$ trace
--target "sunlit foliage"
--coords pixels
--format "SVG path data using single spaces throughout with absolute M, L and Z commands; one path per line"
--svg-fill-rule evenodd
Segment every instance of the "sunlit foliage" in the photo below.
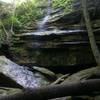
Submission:
M 29 22 L 40 20 L 44 17 L 47 11 L 48 1 L 49 0 L 25 0 L 27 1 L 20 4 L 18 2 L 14 2 L 11 4 L 0 4 L 0 12 L 1 12 L 0 16 L 0 20 L 3 24 L 6 30 L 9 31 L 11 28 L 12 26 L 14 31 L 16 28 L 17 30 L 21 29 Z M 73 0 L 52 0 L 52 9 L 54 10 L 58 8 L 64 8 L 65 13 L 72 11 L 72 4 Z M 2 25 L 0 23 L 0 33 L 1 35 L 1 31 L 5 31 L 2 29 Z M 19 0 L 15 0 L 13 1 L 17 1 Z
M 74 0 L 53 0 L 53 7 L 58 8 L 62 8 L 60 7 L 64 8 L 66 13 L 71 11 L 72 9 L 72 5 L 73 1 L 76 1 Z

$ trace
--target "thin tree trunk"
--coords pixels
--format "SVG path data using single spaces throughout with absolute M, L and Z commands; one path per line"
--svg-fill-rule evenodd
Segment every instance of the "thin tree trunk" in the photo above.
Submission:
M 7 31 L 2 21 L 0 20 L 4 33 L 5 31 L 6 39 L 7 43 L 10 43 L 10 35 Z
M 15 34 L 13 30 L 14 24 L 14 20 L 13 19 L 15 16 L 16 6 L 15 2 L 16 4 L 16 0 L 13 0 L 12 3 L 12 8 L 13 8 L 12 12 L 12 16 L 11 29 L 11 35 L 14 35 Z
M 96 61 L 97 65 L 100 65 L 100 53 L 98 48 L 96 44 L 95 38 L 91 25 L 91 23 L 88 11 L 87 6 L 86 0 L 82 0 L 82 4 L 83 12 L 85 20 L 86 26 L 88 33 L 88 35 L 91 47 L 92 51 Z

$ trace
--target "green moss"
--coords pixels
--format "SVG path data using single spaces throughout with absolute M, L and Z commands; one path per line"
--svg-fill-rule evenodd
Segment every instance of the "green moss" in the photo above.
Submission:
M 0 46 L 1 48 L 1 44 L 5 43 L 6 37 L 4 32 L 1 28 L 0 30 Z
M 68 13 L 72 11 L 73 10 L 72 7 L 73 1 L 76 1 L 74 0 L 53 0 L 53 7 L 56 8 L 62 8 L 60 7 L 65 8 L 64 10 L 66 12 L 64 13 Z
M 4 96 L 11 95 L 21 92 L 21 90 L 20 89 L 12 88 L 0 87 L 0 96 Z
M 5 61 L 1 60 L 0 61 L 0 65 L 6 65 L 7 63 Z
M 12 47 L 9 49 L 12 51 L 16 54 L 22 54 L 26 53 L 26 50 L 24 48 L 20 48 Z

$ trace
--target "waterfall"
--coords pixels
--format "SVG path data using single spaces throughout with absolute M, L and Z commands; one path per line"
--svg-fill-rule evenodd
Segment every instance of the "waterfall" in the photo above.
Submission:
M 52 0 L 48 0 L 47 12 L 46 15 L 41 22 L 40 21 L 38 28 L 39 26 L 38 31 L 45 31 L 46 26 L 45 28 L 45 26 L 49 19 L 52 11 Z
M 48 0 L 48 4 L 47 11 L 47 16 L 50 16 L 52 9 L 52 0 Z

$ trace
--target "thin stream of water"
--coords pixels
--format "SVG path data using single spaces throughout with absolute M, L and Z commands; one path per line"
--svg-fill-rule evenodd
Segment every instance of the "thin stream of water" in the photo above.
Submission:
M 40 22 L 38 27 L 38 31 L 45 31 L 45 25 L 48 21 L 50 17 L 52 10 L 52 0 L 48 0 L 48 4 L 47 11 L 46 15 L 41 22 Z

